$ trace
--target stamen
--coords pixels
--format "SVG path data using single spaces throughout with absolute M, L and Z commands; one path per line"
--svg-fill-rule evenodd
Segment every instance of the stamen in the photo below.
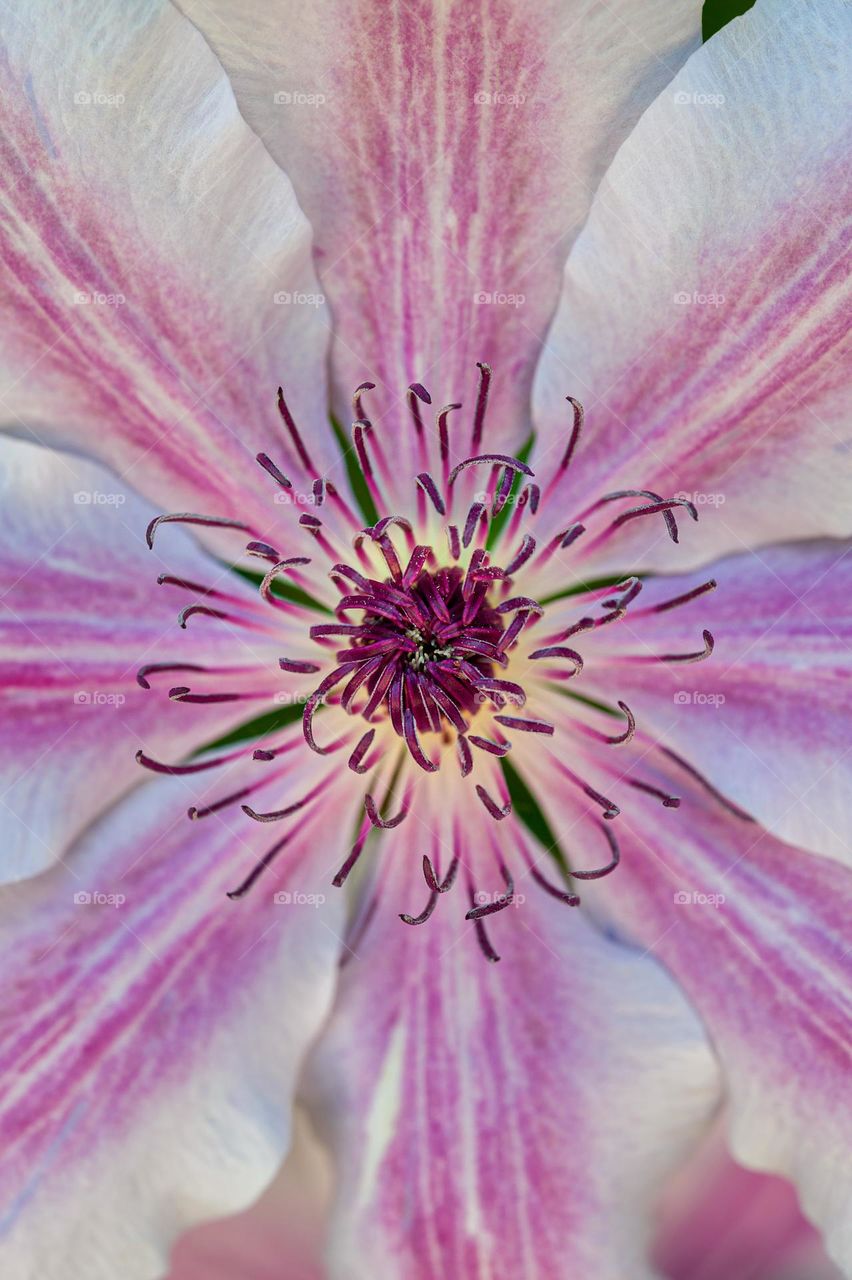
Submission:
M 238 900 L 247 894 L 260 877 L 272 864 L 277 857 L 299 832 L 298 825 L 294 830 L 290 831 L 268 850 L 266 854 L 258 861 L 253 869 L 237 888 L 227 893 L 227 897 L 232 900 Z
M 499 912 L 509 906 L 514 899 L 514 882 L 505 864 L 501 860 L 499 867 L 506 884 L 506 892 L 498 897 L 496 897 L 489 903 L 472 907 L 466 914 L 466 920 L 479 920 L 486 916 Z
M 437 416 L 436 422 L 439 438 L 439 448 L 441 461 L 445 464 L 445 470 L 448 462 L 449 454 L 449 442 L 447 420 L 450 413 L 456 410 L 461 409 L 462 405 L 458 403 L 453 403 L 443 407 Z
M 199 809 L 194 806 L 188 807 L 187 816 L 191 821 L 199 820 L 216 812 L 236 802 L 252 792 L 257 784 L 244 787 L 236 792 L 224 797 L 208 806 Z
M 504 507 L 511 491 L 514 481 L 514 473 L 507 468 L 504 469 L 496 492 L 494 498 L 491 512 L 492 518 L 497 516 Z
M 590 871 L 579 871 L 572 869 L 570 873 L 573 879 L 586 880 L 592 880 L 601 878 L 611 873 L 618 866 L 620 859 L 620 850 L 615 836 L 610 828 L 602 823 L 598 824 L 606 837 L 612 853 L 612 859 L 608 864 L 598 869 Z
M 661 800 L 663 807 L 670 808 L 678 808 L 681 802 L 679 797 L 673 796 L 650 784 L 634 779 L 628 779 L 629 784 L 633 787 L 656 797 Z
M 513 576 L 529 559 L 534 554 L 536 547 L 536 541 L 531 535 L 525 534 L 522 540 L 521 546 L 515 556 L 505 568 L 507 578 Z
M 519 731 L 549 735 L 554 735 L 554 726 L 545 721 L 495 714 L 494 720 L 507 728 Z
M 269 544 L 261 541 L 252 541 L 247 544 L 246 549 L 247 554 L 268 560 L 275 561 L 279 559 L 279 552 Z
M 584 410 L 582 404 L 572 396 L 568 395 L 565 400 L 571 404 L 573 412 L 573 422 L 568 444 L 558 469 L 563 472 L 568 468 L 580 438 L 584 421 Z
M 425 908 L 419 915 L 415 917 L 405 913 L 399 913 L 400 920 L 408 925 L 413 926 L 420 925 L 426 922 L 431 916 L 437 904 L 438 898 L 438 893 L 434 890 L 430 895 Z
M 608 820 L 612 820 L 619 815 L 620 811 L 619 807 L 585 782 L 566 765 L 562 760 L 557 758 L 555 763 L 558 770 L 589 797 L 603 808 L 604 812 L 603 817 Z
M 147 679 L 148 674 L 177 671 L 207 672 L 209 669 L 197 664 L 177 663 L 151 663 L 141 666 L 136 675 L 137 683 L 144 689 L 150 689 L 150 684 Z
M 336 748 L 334 744 L 324 747 L 319 746 L 314 737 L 312 723 L 316 708 L 328 692 L 344 679 L 347 674 L 354 669 L 356 663 L 347 663 L 327 675 L 314 692 L 310 695 L 305 704 L 303 712 L 303 730 L 305 738 L 310 748 L 318 754 L 324 755 L 329 753 Z
M 413 383 L 409 386 L 406 396 L 417 436 L 422 439 L 424 427 L 418 401 L 431 406 L 431 397 L 424 387 L 418 383 Z
M 659 613 L 677 607 L 716 589 L 717 583 L 715 579 L 711 579 L 701 585 L 680 595 L 638 611 L 634 611 L 630 616 L 637 618 L 650 613 Z
M 236 620 L 230 615 L 224 611 L 214 609 L 210 607 L 197 604 L 186 607 L 179 612 L 178 617 L 179 624 L 182 629 L 186 629 L 187 622 L 190 617 L 197 614 L 201 614 L 224 620 Z
M 428 472 L 421 472 L 417 477 L 417 483 L 421 490 L 425 492 L 430 499 L 438 514 L 443 517 L 446 513 L 446 507 L 438 489 L 434 481 Z
M 528 867 L 530 875 L 539 886 L 550 895 L 570 906 L 579 906 L 581 900 L 579 896 L 567 890 L 559 888 L 550 883 L 538 869 L 533 865 L 532 860 L 528 858 Z
M 478 523 L 480 519 L 485 513 L 485 507 L 483 503 L 479 502 L 474 502 L 469 509 L 462 535 L 462 543 L 463 547 L 469 546 L 473 538 Z
M 174 776 L 182 776 L 204 771 L 228 762 L 239 757 L 243 752 L 239 750 L 215 758 L 183 765 L 168 765 L 157 761 L 139 749 L 135 756 L 137 763 L 154 772 Z
M 279 658 L 279 666 L 281 670 L 292 673 L 301 674 L 313 674 L 321 670 L 320 665 L 311 661 L 295 660 Z
M 459 766 L 462 778 L 468 776 L 473 768 L 472 752 L 465 736 L 461 735 L 457 738 L 456 746 Z
M 574 667 L 568 678 L 578 675 L 583 671 L 584 661 L 582 657 L 576 650 L 563 646 L 548 646 L 536 650 L 529 655 L 530 660 L 542 660 L 552 658 L 564 659 L 572 663 Z
M 507 742 L 499 742 L 476 735 L 470 734 L 468 740 L 471 744 L 488 753 L 498 757 L 502 757 L 508 754 L 511 749 L 511 743 Z
M 311 563 L 310 557 L 291 557 L 276 562 L 265 575 L 259 587 L 260 594 L 265 601 L 274 607 L 283 611 L 292 611 L 292 602 L 282 600 L 272 594 L 271 587 L 276 577 L 286 571 L 290 571 L 290 576 L 298 579 L 301 575 L 292 572 L 293 567 L 307 565 Z
M 333 879 L 332 884 L 338 888 L 342 886 L 360 857 L 371 828 L 369 820 L 366 816 L 362 823 L 358 837 L 349 855 Z
M 277 401 L 279 412 L 292 439 L 298 456 L 306 471 L 315 473 L 319 470 L 313 463 L 311 457 L 304 444 L 285 400 L 282 388 L 279 386 L 277 394 Z
M 433 892 L 442 894 L 448 892 L 455 880 L 460 860 L 459 855 L 455 854 L 452 859 L 446 875 L 440 883 L 428 855 L 423 855 L 422 867 L 427 884 Z
M 375 384 L 366 380 L 356 388 L 352 399 L 354 415 L 355 419 L 364 423 L 368 430 L 371 428 L 372 424 L 368 416 L 363 412 L 361 402 L 362 396 L 365 391 L 369 391 L 375 389 Z
M 410 792 L 406 795 L 400 812 L 393 818 L 385 819 L 381 817 L 371 794 L 367 793 L 364 799 L 365 809 L 370 822 L 375 827 L 382 830 L 388 830 L 399 826 L 408 814 L 410 799 Z
M 477 795 L 491 817 L 496 821 L 500 821 L 506 818 L 510 813 L 512 808 L 511 802 L 507 800 L 505 804 L 501 807 L 497 805 L 487 791 L 481 784 L 477 784 L 475 789 Z
M 224 693 L 194 694 L 188 686 L 178 686 L 170 689 L 167 695 L 171 701 L 193 704 L 207 704 L 224 703 L 247 700 L 264 699 L 268 697 L 268 693 Z
M 479 383 L 471 441 L 471 447 L 473 451 L 477 451 L 481 445 L 490 384 L 492 375 L 491 367 L 486 363 L 477 361 L 477 367 L 479 371 Z
M 684 507 L 694 520 L 698 520 L 698 514 L 693 504 L 684 499 L 661 500 L 661 499 L 645 507 L 633 508 L 621 514 L 612 521 L 610 528 L 617 528 L 628 521 L 648 514 L 667 513 L 678 507 Z M 672 518 L 670 525 L 667 521 L 667 527 L 672 541 L 677 543 L 679 539 L 677 526 Z
M 636 724 L 634 716 L 627 704 L 622 701 L 618 701 L 617 705 L 627 718 L 627 727 L 622 734 L 612 736 L 602 735 L 604 741 L 611 745 L 622 745 L 630 742 L 634 736 Z
M 208 527 L 230 528 L 253 534 L 252 527 L 242 522 L 221 517 L 209 516 L 192 513 L 173 513 L 161 515 L 151 520 L 146 531 L 146 541 L 149 549 L 153 549 L 154 539 L 157 530 L 161 524 L 176 522 Z
M 258 812 L 246 804 L 240 807 L 246 815 L 258 823 L 270 823 L 282 820 L 305 807 L 312 800 L 328 785 L 331 780 L 329 776 L 323 780 L 303 797 L 284 808 L 276 811 Z
M 448 483 L 451 487 L 460 472 L 470 466 L 492 463 L 502 465 L 522 474 L 532 477 L 534 473 L 526 464 L 507 455 L 492 453 L 469 457 L 460 463 L 453 469 L 448 478 Z
M 281 488 L 290 489 L 293 487 L 291 482 L 280 470 L 267 454 L 261 452 L 256 455 L 256 460 L 261 466 L 276 482 Z
M 526 701 L 526 694 L 522 687 L 514 682 L 489 677 L 485 677 L 475 682 L 475 687 L 487 695 L 493 700 L 492 694 L 496 694 L 502 699 L 515 702 L 519 706 L 523 706 Z
M 494 949 L 488 937 L 484 924 L 480 918 L 475 918 L 474 925 L 477 939 L 480 949 L 487 960 L 492 963 L 499 962 L 500 957 Z M 476 906 L 475 894 L 471 880 L 468 878 L 467 885 L 470 902 L 472 907 Z
M 625 656 L 624 661 L 634 663 L 657 662 L 669 662 L 690 663 L 704 660 L 712 654 L 714 647 L 714 640 L 712 634 L 707 630 L 703 631 L 704 648 L 700 651 L 682 654 L 640 655 L 633 654 Z

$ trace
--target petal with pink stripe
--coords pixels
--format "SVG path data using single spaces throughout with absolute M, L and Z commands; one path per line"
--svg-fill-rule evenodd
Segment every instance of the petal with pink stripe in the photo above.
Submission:
M 8 1273 L 47 1280 L 146 1280 L 165 1271 L 169 1244 L 190 1223 L 247 1207 L 272 1177 L 288 1144 L 290 1097 L 303 1054 L 329 1007 L 343 930 L 343 898 L 327 884 L 342 852 L 345 807 L 354 798 L 345 778 L 335 793 L 335 811 L 316 805 L 299 821 L 290 844 L 249 895 L 232 902 L 225 895 L 271 842 L 269 830 L 240 814 L 190 823 L 186 817 L 187 780 L 156 779 L 123 802 L 75 847 L 70 864 L 0 893 L 0 932 L 6 957 L 0 1040 L 4 1084 L 0 1101 L 0 1212 Z M 270 766 L 256 762 L 228 772 L 232 788 Z M 280 783 L 266 787 L 260 804 L 272 808 Z M 211 800 L 223 782 L 218 777 L 205 794 Z
M 249 630 L 208 618 L 191 618 L 185 631 L 176 624 L 180 608 L 210 598 L 157 580 L 159 571 L 226 594 L 225 608 L 262 626 L 271 620 L 257 607 L 252 589 L 197 547 L 182 529 L 161 530 L 152 555 L 144 543 L 145 528 L 153 512 L 110 473 L 97 465 L 24 442 L 6 440 L 0 447 L 0 653 L 4 696 L 0 740 L 2 879 L 15 879 L 38 872 L 63 855 L 84 826 L 145 775 L 134 760 L 137 749 L 175 761 L 266 707 L 288 682 L 277 663 L 290 631 L 275 615 L 275 630 Z M 209 705 L 178 705 L 166 696 L 169 686 L 199 684 L 203 687 L 261 695 L 261 699 Z M 136 681 L 139 669 L 156 662 L 179 664 L 176 671 L 149 674 L 147 691 Z
M 782 1174 L 797 1184 L 805 1213 L 823 1230 L 829 1252 L 844 1271 L 852 1267 L 852 1184 L 848 1156 L 852 1132 L 847 1094 L 852 1062 L 852 997 L 848 927 L 852 905 L 852 873 L 846 868 L 781 843 L 756 824 L 740 819 L 712 800 L 681 771 L 664 770 L 655 779 L 683 797 L 673 832 L 668 821 L 664 838 L 655 802 L 639 794 L 617 820 L 623 862 L 606 887 L 620 927 L 667 966 L 701 1016 L 723 1064 L 731 1107 L 731 1140 L 734 1157 L 747 1166 Z
M 687 493 L 700 505 L 702 520 L 674 555 L 660 523 L 650 540 L 647 520 L 632 522 L 595 565 L 690 567 L 724 553 L 783 539 L 849 534 L 852 487 L 848 417 L 852 293 L 848 264 L 852 227 L 844 178 L 849 152 L 852 9 L 840 0 L 763 0 L 695 53 L 642 119 L 612 163 L 567 265 L 561 301 L 537 375 L 535 403 L 539 442 L 534 467 L 539 475 L 556 468 L 567 436 L 566 393 L 586 402 L 586 432 L 566 484 L 565 503 L 581 507 L 604 492 L 639 486 L 670 497 Z M 562 519 L 565 507 L 552 503 L 550 520 Z
M 636 716 L 639 728 L 689 760 L 709 781 L 783 840 L 849 862 L 849 797 L 852 786 L 852 557 L 848 543 L 811 542 L 728 558 L 698 574 L 648 580 L 623 619 L 587 639 L 581 691 L 603 699 L 624 698 Z M 701 633 L 707 627 L 716 643 L 710 659 L 691 664 L 647 660 L 656 655 L 687 653 L 701 648 Z M 718 587 L 675 608 L 660 607 L 713 579 Z
M 395 913 L 419 911 L 425 888 L 416 856 L 386 860 L 379 909 L 344 970 L 335 1013 L 311 1060 L 308 1075 L 319 1118 L 338 1164 L 339 1182 L 330 1227 L 330 1276 L 349 1279 L 428 1280 L 439 1275 L 614 1280 L 652 1276 L 646 1257 L 650 1205 L 661 1182 L 716 1103 L 716 1069 L 697 1022 L 660 968 L 652 961 L 604 938 L 582 913 L 555 902 L 528 880 L 523 881 L 524 902 L 489 918 L 490 934 L 503 959 L 489 965 L 477 946 L 463 891 L 455 885 L 423 927 L 407 928 Z M 466 835 L 461 850 L 467 870 L 481 860 Z M 428 847 L 428 830 L 420 829 L 406 854 Z
M 289 183 L 241 118 L 226 77 L 199 33 L 164 0 L 147 0 L 131 9 L 120 3 L 53 5 L 36 0 L 21 11 L 4 10 L 0 25 L 4 47 L 0 70 L 5 88 L 0 180 L 5 211 L 0 235 L 3 295 L 0 406 L 6 426 L 98 456 L 158 504 L 264 521 L 269 515 L 266 487 L 257 483 L 254 453 L 265 450 L 301 483 L 307 474 L 280 419 L 275 394 L 282 381 L 318 472 L 344 479 L 327 421 L 326 355 L 327 321 L 310 259 L 311 233 Z
M 660 0 L 548 0 L 532 7 L 517 0 L 427 1 L 388 6 L 380 0 L 343 0 L 307 8 L 287 0 L 181 0 L 181 6 L 210 40 L 232 79 L 242 112 L 290 177 L 315 231 L 317 268 L 335 316 L 333 366 L 336 411 L 344 425 L 352 421 L 351 391 L 366 378 L 379 385 L 370 402 L 370 417 L 393 436 L 392 456 L 405 482 L 420 468 L 404 397 L 408 383 L 420 380 L 432 394 L 433 409 L 422 409 L 430 429 L 441 405 L 462 400 L 465 410 L 450 421 L 453 463 L 469 455 L 478 392 L 476 361 L 489 361 L 495 369 L 490 408 L 491 442 L 519 445 L 529 433 L 529 388 L 541 341 L 557 300 L 560 269 L 607 164 L 644 108 L 669 81 L 700 38 L 700 4 L 693 0 L 673 6 Z

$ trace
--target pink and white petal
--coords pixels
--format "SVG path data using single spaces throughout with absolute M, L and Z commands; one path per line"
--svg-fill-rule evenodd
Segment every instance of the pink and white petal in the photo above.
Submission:
M 673 552 L 656 517 L 632 522 L 591 556 L 578 541 L 571 557 L 601 566 L 691 567 L 727 552 L 779 540 L 850 533 L 849 339 L 852 296 L 847 262 L 852 224 L 842 176 L 849 151 L 852 9 L 840 0 L 763 0 L 697 51 L 642 119 L 616 157 L 599 188 L 592 211 L 567 265 L 560 304 L 537 375 L 534 402 L 539 437 L 535 469 L 546 476 L 557 466 L 567 434 L 566 393 L 586 402 L 586 436 L 564 485 L 564 498 L 543 514 L 552 523 L 605 492 L 631 487 L 699 496 L 702 524 Z
M 335 1013 L 309 1061 L 307 1074 L 317 1115 L 339 1170 L 339 1184 L 331 1215 L 329 1274 L 334 1277 L 419 1280 L 440 1275 L 538 1279 L 651 1277 L 646 1256 L 650 1201 L 716 1102 L 717 1072 L 698 1023 L 656 963 L 605 939 L 581 913 L 554 902 L 533 887 L 520 907 L 488 918 L 489 932 L 503 962 L 489 965 L 477 947 L 463 889 L 457 884 L 422 927 L 406 928 L 395 912 L 419 912 L 428 894 L 419 865 L 426 836 L 383 862 L 380 906 L 343 972 Z M 469 867 L 477 856 L 467 849 L 463 860 Z
M 529 433 L 529 391 L 540 344 L 558 297 L 560 270 L 606 166 L 636 120 L 700 41 L 700 4 L 691 0 L 673 6 L 658 0 L 618 0 L 603 6 L 588 0 L 549 0 L 532 8 L 515 0 L 484 0 L 479 4 L 425 0 L 389 8 L 379 0 L 348 0 L 305 8 L 290 1 L 181 0 L 181 7 L 206 34 L 229 73 L 243 114 L 288 174 L 315 230 L 317 268 L 335 316 L 334 401 L 341 421 L 351 422 L 350 396 L 365 376 L 378 385 L 369 412 L 393 434 L 392 454 L 407 481 L 418 459 L 403 392 L 412 379 L 424 383 L 434 399 L 426 421 L 447 402 L 464 401 L 465 411 L 450 423 L 454 461 L 468 455 L 477 389 L 477 360 L 495 366 L 489 411 L 489 443 L 519 446 Z
M 589 637 L 583 653 L 587 661 L 577 690 L 611 702 L 622 698 L 635 714 L 640 729 L 679 753 L 725 795 L 784 840 L 849 863 L 849 797 L 852 786 L 852 679 L 852 547 L 840 542 L 806 542 L 732 557 L 699 574 L 650 580 L 628 610 L 627 617 Z M 704 628 L 715 638 L 713 656 L 697 663 L 647 661 L 653 655 L 700 652 Z M 653 608 L 715 578 L 718 588 L 675 608 L 653 613 Z
M 270 482 L 257 468 L 253 454 L 264 449 L 300 482 L 305 475 L 275 405 L 277 388 L 282 382 L 318 468 L 342 479 L 327 419 L 326 359 L 327 321 L 310 259 L 311 233 L 289 183 L 241 118 L 223 70 L 197 31 L 165 0 L 145 0 L 131 10 L 116 0 L 77 0 L 60 8 L 38 0 L 24 9 L 2 11 L 3 98 L 2 345 L 0 415 L 7 427 L 98 456 L 159 505 L 242 517 L 264 528 L 272 517 Z
M 180 1239 L 174 1251 L 168 1280 L 282 1280 L 282 1258 L 286 1257 L 286 1280 L 325 1280 L 321 1261 L 324 1228 L 333 1171 L 327 1154 L 314 1137 L 301 1108 L 297 1107 L 293 1115 L 292 1145 L 282 1169 L 258 1202 L 241 1214 L 197 1227 Z
M 167 699 L 169 686 L 200 681 L 219 691 L 258 691 L 270 699 L 287 684 L 276 664 L 284 639 L 203 617 L 192 618 L 184 631 L 177 624 L 178 609 L 205 597 L 156 583 L 159 570 L 233 594 L 238 612 L 257 619 L 252 589 L 203 552 L 177 527 L 162 530 L 152 555 L 143 540 L 151 509 L 101 466 L 21 441 L 7 440 L 0 445 L 0 649 L 4 698 L 0 739 L 0 819 L 3 853 L 0 880 L 32 875 L 62 857 L 84 826 L 145 775 L 134 759 L 137 749 L 175 761 L 264 708 L 259 701 L 187 706 Z M 148 691 L 139 686 L 135 675 L 143 666 L 156 661 L 216 668 L 218 675 L 178 671 L 150 675 Z
M 843 1280 L 840 1271 L 827 1259 L 816 1231 L 802 1216 L 792 1187 L 785 1179 L 744 1169 L 731 1159 L 724 1136 L 724 1120 L 720 1121 L 674 1178 L 663 1199 L 654 1256 L 660 1272 L 671 1280 L 730 1280 L 733 1276 L 757 1280 Z
M 343 898 L 327 885 L 343 844 L 341 814 L 353 797 L 345 779 L 333 809 L 316 805 L 301 819 L 288 848 L 245 897 L 231 902 L 225 895 L 271 844 L 270 830 L 238 812 L 232 821 L 217 813 L 196 824 L 186 820 L 187 779 L 158 779 L 133 794 L 81 839 L 69 864 L 0 893 L 0 928 L 6 957 L 0 1049 L 6 1065 L 0 1111 L 3 1156 L 0 1171 L 5 1263 L 12 1275 L 50 1280 L 144 1280 L 164 1272 L 171 1241 L 192 1222 L 244 1208 L 272 1178 L 288 1143 L 290 1099 L 302 1056 L 330 1006 L 343 929 Z M 207 799 L 269 767 L 253 762 L 209 783 Z M 260 802 L 270 807 L 278 798 L 278 784 L 266 788 Z
M 584 900 L 622 938 L 644 948 L 666 966 L 700 1016 L 722 1063 L 731 1111 L 731 1150 L 743 1165 L 789 1178 L 798 1188 L 804 1212 L 823 1232 L 829 1253 L 843 1270 L 852 1267 L 852 1178 L 848 1158 L 852 1127 L 846 1095 L 852 1057 L 852 994 L 848 929 L 852 900 L 852 873 L 845 867 L 782 843 L 756 822 L 734 814 L 689 773 L 650 748 L 630 773 L 644 782 L 681 799 L 679 810 L 661 810 L 659 800 L 623 784 L 616 793 L 622 811 L 611 824 L 622 854 L 614 873 L 586 888 Z M 559 836 L 572 829 L 577 803 L 564 793 L 554 756 L 541 758 L 534 789 Z

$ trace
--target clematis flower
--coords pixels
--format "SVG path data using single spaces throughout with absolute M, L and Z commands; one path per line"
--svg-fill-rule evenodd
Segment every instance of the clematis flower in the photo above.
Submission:
M 790 1179 L 840 1267 L 852 1270 L 849 1203 L 848 748 L 850 614 L 847 204 L 850 7 L 843 0 L 761 1 L 699 48 L 699 5 L 553 3 L 385 7 L 358 0 L 321 7 L 78 0 L 57 10 L 37 1 L 3 17 L 3 333 L 0 398 L 12 437 L 4 442 L 4 781 L 2 1215 L 9 1274 L 42 1279 L 159 1276 L 182 1228 L 255 1201 L 287 1150 L 294 1096 L 309 1108 L 335 1168 L 325 1263 L 331 1276 L 646 1277 L 657 1196 L 725 1099 L 736 1159 Z

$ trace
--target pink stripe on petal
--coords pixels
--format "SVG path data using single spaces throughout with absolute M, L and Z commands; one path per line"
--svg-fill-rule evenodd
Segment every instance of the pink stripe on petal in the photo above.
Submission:
M 102 5 L 96 42 L 82 12 L 35 1 L 24 24 L 7 14 L 2 66 L 7 92 L 0 170 L 5 215 L 0 233 L 4 309 L 0 388 L 9 421 L 108 462 L 156 502 L 251 520 L 262 536 L 282 520 L 273 485 L 261 473 L 254 456 L 263 450 L 304 490 L 310 482 L 279 419 L 275 391 L 284 378 L 292 411 L 311 440 L 317 464 L 325 469 L 337 458 L 327 421 L 324 365 L 327 325 L 310 260 L 310 232 L 288 182 L 241 120 L 227 80 L 199 33 L 164 0 L 149 0 L 132 23 L 117 0 Z M 345 486 L 345 473 L 338 467 L 333 478 Z
M 647 1237 L 646 1212 L 655 1187 L 706 1115 L 715 1095 L 715 1070 L 692 1018 L 657 965 L 605 940 L 578 912 L 552 900 L 516 867 L 515 888 L 525 899 L 488 918 L 489 937 L 503 959 L 489 965 L 475 943 L 476 922 L 464 920 L 464 889 L 459 883 L 439 900 L 428 922 L 408 928 L 393 912 L 419 910 L 428 896 L 415 860 L 396 859 L 384 873 L 381 905 L 346 968 L 334 1015 L 309 1066 L 310 1089 L 337 1162 L 339 1183 L 331 1221 L 331 1274 L 353 1280 L 374 1276 L 426 1280 L 436 1276 L 651 1277 L 642 1257 Z M 500 893 L 493 862 L 465 842 L 461 860 Z
M 528 432 L 527 398 L 534 364 L 558 291 L 560 270 L 604 167 L 640 112 L 672 75 L 698 37 L 700 4 L 673 6 L 652 0 L 619 0 L 606 6 L 548 0 L 533 9 L 514 0 L 387 5 L 378 0 L 340 0 L 308 12 L 286 0 L 248 4 L 231 0 L 182 0 L 182 7 L 208 36 L 231 76 L 245 116 L 289 175 L 315 230 L 317 268 L 335 314 L 334 397 L 340 419 L 350 421 L 349 398 L 366 373 L 377 386 L 368 403 L 378 439 L 392 435 L 396 491 L 408 497 L 408 476 L 423 469 L 405 390 L 414 380 L 431 392 L 432 409 L 419 405 L 432 466 L 437 471 L 440 439 L 432 419 L 439 406 L 460 399 L 465 407 L 449 422 L 450 466 L 468 455 L 479 426 L 480 361 L 494 367 L 486 420 L 486 440 L 520 443 Z
M 609 700 L 616 691 L 631 707 L 639 725 L 696 766 L 717 788 L 783 839 L 849 863 L 848 798 L 852 781 L 849 726 L 852 719 L 850 652 L 852 645 L 852 555 L 846 542 L 812 542 L 727 558 L 711 568 L 718 588 L 669 610 L 654 612 L 657 605 L 700 586 L 709 576 L 707 571 L 687 577 L 650 580 L 624 620 L 586 641 L 585 692 Z M 704 626 L 716 637 L 716 650 L 707 661 L 682 667 L 660 663 L 635 664 L 628 656 L 691 649 Z
M 579 508 L 608 489 L 639 484 L 693 501 L 701 514 L 698 528 L 683 520 L 680 548 L 668 546 L 658 517 L 632 521 L 589 556 L 594 541 L 579 542 L 569 558 L 590 577 L 605 566 L 687 567 L 726 552 L 777 540 L 849 533 L 852 492 L 848 425 L 850 320 L 852 305 L 848 260 L 852 234 L 844 180 L 849 149 L 852 11 L 840 1 L 790 6 L 785 0 L 764 0 L 694 53 L 666 92 L 649 109 L 613 162 L 567 265 L 563 295 L 537 377 L 535 400 L 539 447 L 532 464 L 540 478 L 556 467 L 567 433 L 564 396 L 569 391 L 586 405 L 587 428 L 562 485 L 562 501 L 543 505 L 539 526 L 555 533 L 565 505 Z
M 57 1280 L 68 1273 L 69 1258 L 80 1275 L 120 1274 L 134 1280 L 163 1273 L 168 1245 L 177 1230 L 199 1219 L 246 1206 L 270 1179 L 287 1144 L 288 1097 L 306 1043 L 315 1034 L 330 998 L 343 926 L 344 900 L 329 889 L 329 860 L 339 856 L 346 804 L 354 815 L 358 780 L 339 792 L 334 821 L 321 809 L 303 823 L 269 879 L 237 904 L 227 899 L 226 888 L 268 843 L 268 831 L 240 815 L 193 824 L 184 817 L 188 794 L 208 802 L 222 788 L 249 781 L 269 767 L 248 761 L 211 782 L 203 794 L 182 779 L 156 780 L 123 803 L 75 848 L 72 863 L 0 894 L 0 926 L 7 963 L 0 1050 L 4 1086 L 0 1094 L 0 1191 L 6 1263 L 11 1273 Z M 261 804 L 270 803 L 280 782 L 263 788 Z
M 681 771 L 667 768 L 656 776 L 663 787 L 677 787 L 684 804 L 663 830 L 654 801 L 638 795 L 620 819 L 622 865 L 606 886 L 620 927 L 666 965 L 679 982 L 706 1024 L 723 1064 L 731 1103 L 731 1139 L 734 1156 L 747 1165 L 789 1177 L 798 1187 L 805 1213 L 825 1232 L 829 1251 L 843 1269 L 852 1265 L 848 1207 L 851 1188 L 848 1154 L 851 1137 L 846 1092 L 852 1066 L 852 1007 L 848 929 L 852 900 L 852 876 L 848 870 L 779 842 L 757 825 L 737 818 L 707 796 Z
M 25 443 L 7 440 L 3 446 L 3 471 L 0 481 L 0 677 L 4 695 L 0 739 L 2 860 L 0 881 L 34 874 L 60 858 L 87 823 L 146 775 L 134 759 L 139 748 L 154 756 L 176 761 L 252 714 L 248 704 L 184 706 L 169 701 L 168 689 L 177 684 L 191 685 L 193 693 L 264 692 L 270 703 L 278 689 L 304 685 L 307 677 L 287 676 L 277 667 L 282 635 L 268 639 L 210 618 L 188 632 L 178 627 L 178 609 L 197 598 L 193 592 L 157 583 L 158 572 L 167 568 L 183 579 L 229 592 L 229 611 L 256 616 L 255 591 L 197 548 L 184 531 L 171 527 L 151 553 L 143 540 L 151 510 L 102 467 Z M 200 669 L 155 672 L 150 666 L 162 663 Z M 136 678 L 147 666 L 146 690 Z

